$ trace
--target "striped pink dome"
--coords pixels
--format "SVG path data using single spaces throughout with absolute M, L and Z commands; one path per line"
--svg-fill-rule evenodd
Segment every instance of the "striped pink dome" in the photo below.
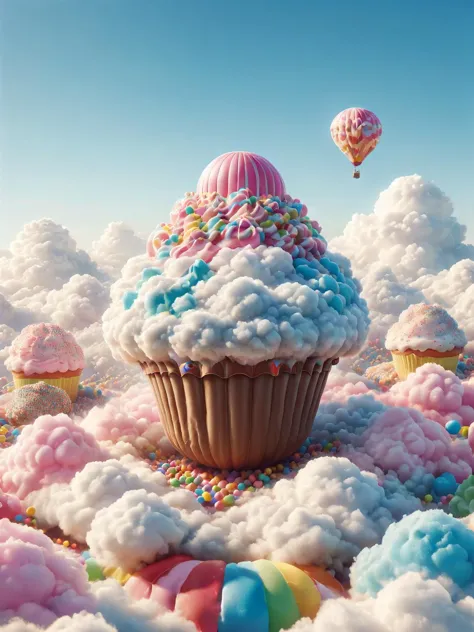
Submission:
M 281 197 L 286 194 L 285 185 L 281 176 L 274 166 L 267 160 L 259 155 L 248 152 L 229 152 L 214 159 L 204 170 L 199 179 L 196 192 L 199 194 L 216 192 L 225 197 L 242 188 L 248 188 L 255 196 L 270 195 Z

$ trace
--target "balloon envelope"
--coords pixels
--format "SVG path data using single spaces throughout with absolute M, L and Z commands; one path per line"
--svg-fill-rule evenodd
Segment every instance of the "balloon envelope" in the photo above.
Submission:
M 375 148 L 379 140 L 382 133 L 382 126 L 380 121 L 376 115 L 368 110 L 361 108 L 350 108 L 341 112 L 334 118 L 330 129 L 332 138 L 335 143 L 351 162 L 356 167 L 362 164 L 365 159 Z

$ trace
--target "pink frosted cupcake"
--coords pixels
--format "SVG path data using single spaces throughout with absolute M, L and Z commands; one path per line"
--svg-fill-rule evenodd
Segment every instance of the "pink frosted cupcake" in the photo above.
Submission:
M 76 400 L 81 376 L 85 363 L 83 351 L 71 334 L 60 327 L 52 324 L 40 323 L 27 326 L 14 341 L 5 365 L 8 370 L 12 372 L 15 388 L 18 389 L 26 385 L 42 381 L 62 389 L 68 394 L 72 402 Z
M 399 377 L 403 380 L 407 378 L 409 374 L 415 372 L 422 364 L 433 363 L 438 364 L 448 371 L 456 372 L 459 357 L 467 343 L 466 335 L 459 327 L 456 321 L 439 305 L 422 304 L 412 305 L 401 314 L 398 321 L 389 329 L 386 339 L 386 347 L 392 354 L 394 366 Z

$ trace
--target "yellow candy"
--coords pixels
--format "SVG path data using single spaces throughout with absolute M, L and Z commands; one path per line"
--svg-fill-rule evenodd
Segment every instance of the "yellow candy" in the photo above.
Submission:
M 469 432 L 469 427 L 467 426 L 463 426 L 465 427 L 462 427 L 460 432 L 461 436 L 466 437 L 467 437 Z
M 202 495 L 203 499 L 207 502 L 210 502 L 212 498 L 211 494 L 208 492 L 204 492 Z
M 32 517 L 35 515 L 36 511 L 34 507 L 31 506 L 27 508 L 26 512 L 27 516 Z
M 63 542 L 63 546 L 67 548 L 70 546 L 70 542 L 66 540 L 66 541 Z
M 4 435 L 0 435 L 0 443 L 5 443 L 6 439 Z
M 102 569 L 103 575 L 108 578 L 113 578 L 122 585 L 124 585 L 130 579 L 131 575 L 122 570 L 118 568 L 118 569 L 111 567 L 107 567 Z

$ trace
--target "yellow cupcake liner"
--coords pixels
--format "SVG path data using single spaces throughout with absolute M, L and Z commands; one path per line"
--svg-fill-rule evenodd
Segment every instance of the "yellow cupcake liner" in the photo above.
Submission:
M 13 377 L 15 389 L 18 389 L 26 385 L 34 384 L 39 382 L 43 382 L 64 390 L 69 396 L 73 403 L 76 401 L 79 387 L 80 379 L 81 376 L 76 376 L 61 378 L 56 378 L 38 377 L 34 378 L 22 377 L 21 378 L 14 375 Z
M 440 365 L 445 369 L 455 373 L 458 365 L 458 353 L 454 356 L 438 357 L 421 357 L 414 354 L 392 354 L 393 362 L 396 371 L 400 379 L 403 380 L 407 379 L 408 375 L 415 372 L 420 367 L 425 364 L 432 363 Z

